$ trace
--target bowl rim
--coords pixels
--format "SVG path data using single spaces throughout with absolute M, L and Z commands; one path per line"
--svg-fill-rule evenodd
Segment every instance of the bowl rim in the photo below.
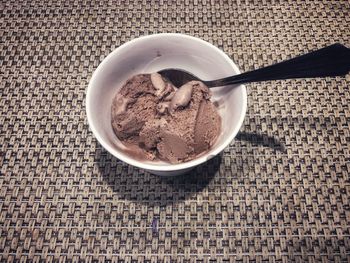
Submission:
M 183 38 L 200 43 L 218 51 L 231 66 L 237 74 L 241 74 L 238 67 L 226 53 L 214 45 L 202 39 L 185 34 L 177 33 L 160 33 L 156 34 L 152 34 L 138 37 L 126 42 L 115 49 L 104 58 L 93 73 L 88 85 L 86 92 L 86 113 L 89 126 L 93 134 L 100 144 L 112 155 L 122 161 L 130 165 L 143 169 L 148 170 L 169 172 L 193 168 L 207 161 L 222 152 L 233 140 L 239 131 L 243 123 L 247 109 L 247 93 L 245 85 L 238 85 L 242 90 L 243 95 L 242 112 L 235 128 L 232 132 L 219 147 L 210 153 L 210 155 L 205 154 L 199 157 L 189 161 L 177 164 L 155 165 L 134 159 L 109 146 L 98 132 L 92 119 L 90 106 L 92 99 L 91 92 L 93 88 L 92 84 L 99 74 L 104 66 L 109 61 L 129 45 L 132 45 L 136 42 L 148 39 L 163 37 L 168 37 Z

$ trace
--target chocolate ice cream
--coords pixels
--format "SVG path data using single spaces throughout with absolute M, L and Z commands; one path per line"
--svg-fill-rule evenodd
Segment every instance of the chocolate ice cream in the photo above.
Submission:
M 155 160 L 159 159 L 173 163 L 188 161 L 209 150 L 216 140 L 221 130 L 221 119 L 214 105 L 210 100 L 211 94 L 209 89 L 202 82 L 196 81 L 189 82 L 178 88 L 174 86 L 157 73 L 143 74 L 137 75 L 129 79 L 116 95 L 113 101 L 112 108 L 112 126 L 114 131 L 117 136 L 128 148 L 131 154 L 143 157 L 144 159 Z

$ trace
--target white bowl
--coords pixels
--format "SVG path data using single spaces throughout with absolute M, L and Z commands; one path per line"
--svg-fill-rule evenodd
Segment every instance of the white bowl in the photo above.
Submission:
M 88 122 L 93 133 L 101 145 L 115 157 L 131 165 L 147 170 L 152 173 L 165 176 L 182 174 L 207 161 L 224 150 L 231 142 L 238 132 L 243 122 L 247 105 L 247 96 L 245 86 L 241 85 L 233 88 L 229 86 L 211 89 L 213 94 L 212 100 L 220 102 L 219 110 L 222 120 L 222 131 L 217 141 L 210 151 L 203 155 L 190 161 L 178 164 L 171 164 L 163 162 L 141 161 L 133 158 L 122 150 L 123 146 L 114 133 L 111 124 L 111 109 L 112 99 L 127 79 L 136 74 L 156 72 L 166 68 L 180 68 L 191 72 L 201 79 L 206 80 L 221 78 L 240 73 L 238 68 L 226 54 L 216 47 L 209 43 L 197 38 L 182 34 L 166 33 L 146 36 L 129 41 L 116 49 L 105 58 L 93 74 L 87 89 L 86 107 Z

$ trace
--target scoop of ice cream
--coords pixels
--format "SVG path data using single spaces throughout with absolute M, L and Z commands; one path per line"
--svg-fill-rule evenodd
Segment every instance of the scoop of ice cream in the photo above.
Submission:
M 115 133 L 119 139 L 126 139 L 130 137 L 138 137 L 140 131 L 147 120 L 153 119 L 157 116 L 156 107 L 159 102 L 159 98 L 160 94 L 166 95 L 173 90 L 164 84 L 164 88 L 160 93 L 159 87 L 157 88 L 153 85 L 150 74 L 140 74 L 129 79 L 116 95 L 112 104 L 112 126 Z
M 172 98 L 170 104 L 170 112 L 161 118 L 167 123 L 153 128 L 157 130 L 157 143 L 156 147 L 160 158 L 175 163 L 195 158 L 197 155 L 210 149 L 210 148 L 215 141 L 220 131 L 221 125 L 221 119 L 215 107 L 210 100 L 211 95 L 210 91 L 203 83 L 196 81 L 192 81 L 187 83 L 178 89 Z M 153 133 L 149 132 L 147 135 L 151 137 Z
M 191 160 L 200 154 L 210 149 L 220 133 L 221 127 L 221 119 L 214 105 L 210 100 L 211 94 L 210 90 L 202 82 L 196 81 L 192 81 L 185 84 L 178 89 L 164 79 L 157 72 L 149 75 L 145 74 L 135 76 L 130 79 L 126 83 L 117 94 L 113 102 L 112 109 L 112 126 L 118 138 L 122 141 L 132 144 L 146 152 L 145 159 L 150 159 L 150 156 L 174 163 Z

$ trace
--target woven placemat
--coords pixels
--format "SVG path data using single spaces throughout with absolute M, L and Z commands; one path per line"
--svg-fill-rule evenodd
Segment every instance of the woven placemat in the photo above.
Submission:
M 337 42 L 350 46 L 350 1 L 198 1 L 34 1 L 3 1 L 0 5 L 0 216 L 0 261 L 115 261 L 136 262 L 185 261 L 221 262 L 228 261 L 350 262 L 350 90 L 350 77 L 268 82 L 248 85 L 248 112 L 243 126 L 236 140 L 222 154 L 185 176 L 164 179 L 127 165 L 108 154 L 96 141 L 88 127 L 85 111 L 85 91 L 92 72 L 109 52 L 129 40 L 142 35 L 163 32 L 180 32 L 199 37 L 221 48 L 245 71 L 278 61 Z

